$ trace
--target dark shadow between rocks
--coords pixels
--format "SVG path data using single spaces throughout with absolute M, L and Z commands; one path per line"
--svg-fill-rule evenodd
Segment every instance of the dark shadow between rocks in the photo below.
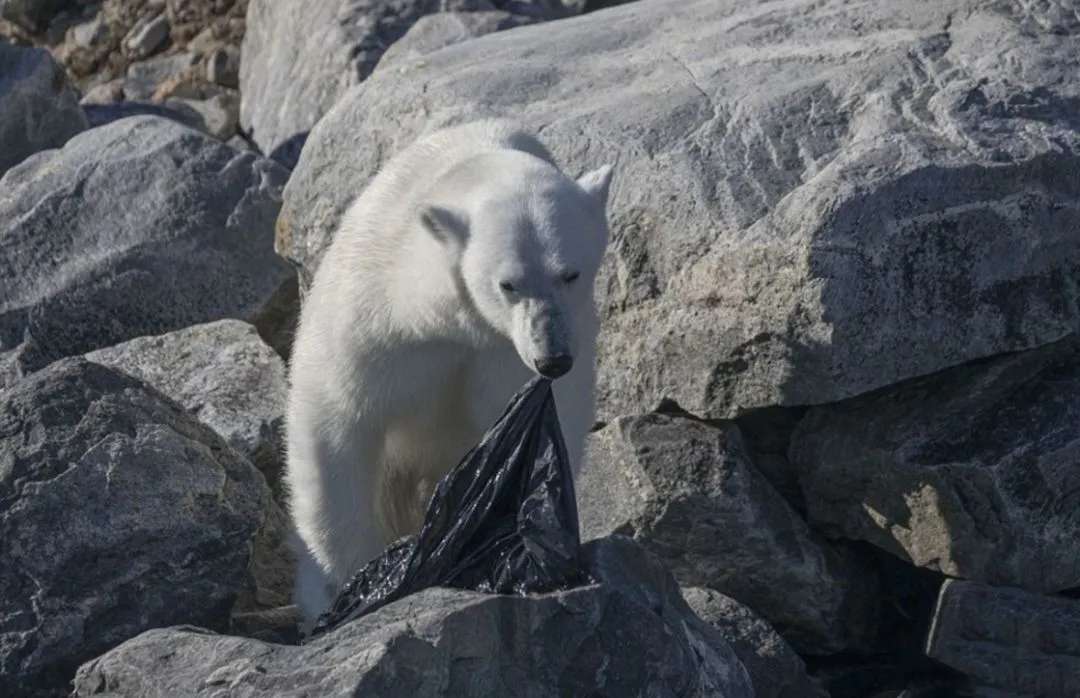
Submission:
M 269 154 L 269 158 L 277 162 L 290 170 L 295 169 L 300 157 L 302 151 L 310 132 L 306 131 L 292 136 L 275 147 Z

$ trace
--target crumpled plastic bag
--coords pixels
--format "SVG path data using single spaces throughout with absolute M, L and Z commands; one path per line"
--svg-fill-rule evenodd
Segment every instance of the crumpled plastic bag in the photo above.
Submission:
M 536 377 L 523 387 L 511 400 L 505 412 L 463 460 L 438 483 L 419 534 L 397 542 L 355 574 L 314 627 L 308 640 L 363 616 L 387 604 L 428 587 L 441 586 L 504 594 L 538 593 L 570 588 L 586 582 L 579 566 L 580 535 L 574 486 L 549 379 Z

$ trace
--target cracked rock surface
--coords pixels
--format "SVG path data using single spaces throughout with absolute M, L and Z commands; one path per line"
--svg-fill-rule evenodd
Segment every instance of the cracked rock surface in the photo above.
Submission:
M 790 459 L 798 468 L 811 523 L 831 535 L 866 540 L 917 565 L 962 578 L 1044 592 L 1080 588 L 1080 380 L 1080 338 L 1075 336 L 1046 347 L 954 369 L 838 404 L 812 409 L 793 434 Z
M 58 362 L 0 394 L 0 589 L 0 694 L 15 696 L 36 689 L 62 689 L 80 663 L 149 628 L 188 622 L 224 630 L 235 598 L 248 586 L 253 542 L 273 514 L 270 492 L 260 474 L 213 432 L 155 390 L 126 375 L 77 357 Z
M 260 337 L 254 327 L 242 321 L 227 319 L 156 336 L 143 337 L 85 354 L 88 360 L 120 370 L 142 380 L 181 404 L 201 421 L 211 427 L 258 468 L 277 491 L 284 464 L 284 420 L 287 388 L 285 363 Z
M 586 539 L 618 533 L 632 537 L 666 564 L 682 585 L 708 586 L 753 607 L 800 650 L 812 654 L 861 649 L 871 640 L 875 629 L 877 580 L 873 572 L 848 550 L 815 534 L 754 467 L 739 429 L 731 423 L 718 427 L 676 416 L 652 414 L 621 418 L 589 437 L 586 463 L 577 486 L 582 536 Z
M 828 698 L 828 694 L 808 676 L 804 662 L 790 645 L 764 620 L 748 607 L 729 597 L 711 589 L 698 587 L 685 587 L 682 591 L 685 600 L 699 617 L 718 631 L 730 644 L 749 674 L 754 688 L 756 698 Z
M 629 540 L 618 537 L 591 542 L 583 550 L 584 564 L 598 583 L 568 591 L 524 597 L 435 588 L 411 595 L 300 647 L 218 635 L 195 627 L 151 630 L 81 667 L 75 680 L 74 696 L 214 696 L 227 693 L 249 696 L 373 696 L 410 696 L 414 698 L 486 698 L 493 695 L 538 698 L 556 695 L 621 698 L 644 695 L 660 698 L 750 698 L 755 695 L 746 671 L 722 636 L 690 611 L 669 573 Z
M 1080 32 L 1044 28 L 1047 12 L 1022 13 L 1011 4 L 956 0 L 925 4 L 779 1 L 761 4 L 693 0 L 681 3 L 642 1 L 561 21 L 557 33 L 539 25 L 496 33 L 443 49 L 404 73 L 392 70 L 351 89 L 313 131 L 302 161 L 287 187 L 276 245 L 309 278 L 342 211 L 387 158 L 429 129 L 486 116 L 513 116 L 538 132 L 560 160 L 582 170 L 615 161 L 612 243 L 599 291 L 603 315 L 599 373 L 600 418 L 648 411 L 666 397 L 699 417 L 730 417 L 753 407 L 828 403 L 974 359 L 1044 345 L 1076 330 L 1080 318 L 1080 247 L 1074 243 L 1080 220 L 1080 120 Z
M 250 152 L 238 152 L 191 129 L 159 117 L 143 116 L 120 120 L 79 134 L 61 149 L 41 152 L 9 171 L 0 182 L 0 330 L 0 387 L 61 357 L 83 353 L 143 335 L 158 334 L 197 323 L 232 317 L 259 324 L 295 276 L 288 264 L 273 253 L 273 231 L 286 171 Z

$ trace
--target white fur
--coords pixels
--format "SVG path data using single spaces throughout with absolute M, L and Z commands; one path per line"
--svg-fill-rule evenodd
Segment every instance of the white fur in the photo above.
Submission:
M 580 468 L 585 436 L 592 424 L 597 320 L 593 302 L 593 281 L 608 239 L 604 210 L 611 169 L 606 166 L 575 181 L 561 174 L 540 142 L 506 122 L 480 122 L 434 133 L 395 156 L 347 210 L 306 297 L 292 356 L 287 420 L 288 469 L 291 510 L 301 544 L 296 600 L 309 623 L 325 609 L 340 584 L 393 540 L 418 529 L 432 488 L 498 417 L 510 396 L 526 382 L 537 359 L 557 353 L 573 354 L 574 369 L 555 382 L 556 403 L 573 468 Z M 578 280 L 567 282 L 569 272 L 578 272 Z M 513 293 L 499 286 L 512 282 Z

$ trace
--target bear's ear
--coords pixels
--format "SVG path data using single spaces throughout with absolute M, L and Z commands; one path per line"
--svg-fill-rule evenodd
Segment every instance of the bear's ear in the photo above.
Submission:
M 609 164 L 600 167 L 581 176 L 577 182 L 585 191 L 598 200 L 602 208 L 606 208 L 609 190 L 613 172 L 613 166 Z
M 435 239 L 444 244 L 452 243 L 464 244 L 468 233 L 468 218 L 465 212 L 437 205 L 423 205 L 420 210 L 420 220 L 422 225 Z

